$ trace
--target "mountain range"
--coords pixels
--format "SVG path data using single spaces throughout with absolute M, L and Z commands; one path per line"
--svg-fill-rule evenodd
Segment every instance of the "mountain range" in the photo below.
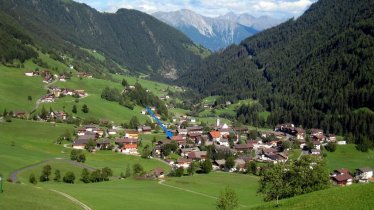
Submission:
M 238 44 L 243 40 L 257 33 L 258 32 L 276 25 L 283 21 L 266 16 L 264 16 L 257 18 L 248 14 L 242 14 L 238 15 L 231 12 L 224 15 L 213 18 L 200 15 L 190 10 L 185 9 L 172 12 L 157 12 L 151 15 L 178 29 L 188 36 L 193 41 L 197 44 L 199 44 L 212 51 L 217 51 L 226 47 L 232 44 Z
M 118 65 L 125 66 L 131 73 L 138 72 L 151 76 L 155 79 L 176 79 L 179 72 L 184 72 L 202 58 L 198 55 L 199 48 L 187 37 L 183 33 L 147 14 L 134 10 L 121 9 L 114 13 L 101 13 L 86 5 L 69 0 L 1 0 L 0 5 L 0 14 L 5 17 L 0 22 L 4 23 L 7 19 L 9 26 L 19 26 L 28 35 L 36 46 L 41 48 L 63 61 L 68 62 L 65 57 L 72 58 L 71 63 L 81 71 L 90 71 L 98 76 L 106 71 L 124 73 Z M 99 62 L 87 53 L 87 49 L 104 55 L 109 59 Z

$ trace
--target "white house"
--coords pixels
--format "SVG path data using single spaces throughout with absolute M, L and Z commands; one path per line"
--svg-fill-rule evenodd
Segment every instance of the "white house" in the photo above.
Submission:
M 361 182 L 368 182 L 370 178 L 371 180 L 373 177 L 373 169 L 372 169 L 368 167 L 364 167 L 366 168 L 362 168 L 356 169 L 356 176 L 355 178 L 359 180 Z

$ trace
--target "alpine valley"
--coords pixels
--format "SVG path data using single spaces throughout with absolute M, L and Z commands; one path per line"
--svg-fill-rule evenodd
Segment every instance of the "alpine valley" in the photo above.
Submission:
M 374 176 L 374 0 L 288 0 L 256 1 L 241 14 L 227 12 L 244 2 L 230 1 L 161 1 L 165 8 L 155 8 L 161 2 L 152 0 L 132 1 L 48 0 L 0 0 L 0 209 L 8 210 L 123 209 L 139 210 L 170 209 L 232 210 L 257 209 L 373 209 Z M 207 17 L 196 13 L 202 9 L 192 5 L 204 6 L 208 9 L 217 8 L 217 4 L 223 7 L 208 14 L 218 13 L 216 17 Z M 295 14 L 295 8 L 302 8 L 303 13 L 287 20 L 270 17 L 290 17 L 279 13 Z M 113 6 L 119 10 L 108 12 Z M 264 12 L 257 17 L 250 16 Z

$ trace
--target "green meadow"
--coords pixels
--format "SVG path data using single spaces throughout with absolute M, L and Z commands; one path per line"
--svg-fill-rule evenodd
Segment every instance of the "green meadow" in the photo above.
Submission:
M 344 187 L 334 187 L 326 190 L 314 192 L 307 194 L 288 199 L 282 200 L 281 199 L 280 204 L 277 208 L 275 202 L 270 202 L 263 205 L 254 209 L 258 210 L 262 209 L 266 210 L 271 209 L 282 209 L 287 210 L 291 209 L 310 210 L 320 209 L 333 210 L 350 209 L 348 210 L 358 209 L 356 210 L 373 209 L 374 207 L 374 201 L 372 197 L 374 193 L 374 183 L 369 184 L 358 184 L 350 186 Z
M 0 209 L 9 210 L 18 210 L 22 209 L 39 210 L 67 210 L 65 209 L 73 210 L 77 210 L 82 209 L 81 207 L 62 196 L 45 188 L 37 187 L 29 185 L 13 184 L 9 183 L 5 183 L 4 188 L 4 193 L 0 193 Z
M 357 150 L 353 144 L 349 144 L 347 145 L 338 145 L 336 151 L 334 152 L 327 152 L 326 150 L 323 152 L 327 153 L 326 159 L 327 161 L 327 165 L 330 170 L 333 170 L 343 168 L 348 168 L 353 173 L 355 169 L 365 167 L 370 167 L 374 169 L 374 151 L 370 150 L 368 151 L 370 152 L 362 152 Z

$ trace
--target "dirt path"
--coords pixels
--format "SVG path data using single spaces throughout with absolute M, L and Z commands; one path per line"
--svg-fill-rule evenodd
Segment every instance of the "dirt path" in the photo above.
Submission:
M 219 198 L 217 197 L 206 194 L 190 190 L 174 186 L 163 183 L 165 182 L 165 180 L 161 180 L 157 183 L 159 184 L 167 187 L 176 189 L 191 193 L 195 194 L 209 198 L 216 200 Z M 247 207 L 247 206 L 240 204 L 238 205 L 242 207 Z
M 65 197 L 74 203 L 82 207 L 83 209 L 88 210 L 93 210 L 90 207 L 80 201 L 73 197 L 65 193 L 52 189 L 49 190 L 52 191 L 56 193 Z
M 15 171 L 11 173 L 9 177 L 12 181 L 13 182 L 17 182 L 17 176 L 21 173 L 28 170 L 35 168 L 39 166 L 55 160 L 57 160 L 69 163 L 80 168 L 85 168 L 91 171 L 96 170 L 95 168 L 87 166 L 81 163 L 76 162 L 74 161 L 61 158 L 55 158 L 53 159 L 46 160 L 32 165 L 31 165 L 24 167 Z

